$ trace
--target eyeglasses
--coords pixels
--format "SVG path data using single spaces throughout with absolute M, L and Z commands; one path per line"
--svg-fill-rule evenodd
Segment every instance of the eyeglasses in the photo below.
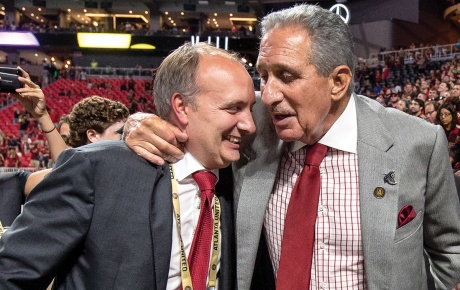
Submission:
M 425 115 L 430 115 L 435 112 L 434 110 L 432 111 L 427 111 L 426 110 Z
M 451 113 L 449 112 L 445 112 L 447 113 L 441 113 L 439 114 L 441 118 L 442 117 L 447 117 L 451 116 Z

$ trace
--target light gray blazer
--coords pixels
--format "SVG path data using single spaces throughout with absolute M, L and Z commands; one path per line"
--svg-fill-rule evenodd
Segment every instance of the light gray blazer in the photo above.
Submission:
M 423 253 L 424 249 L 430 258 L 437 286 L 442 289 L 452 289 L 455 284 L 460 281 L 460 208 L 447 151 L 447 141 L 442 128 L 406 114 L 394 109 L 386 109 L 376 102 L 365 97 L 355 95 L 358 126 L 358 153 L 361 226 L 365 268 L 368 289 L 427 289 Z M 239 290 L 245 290 L 250 288 L 266 208 L 272 189 L 283 149 L 287 144 L 278 139 L 270 119 L 262 106 L 259 101 L 254 111 L 257 128 L 256 137 L 247 144 L 240 161 L 234 164 L 235 200 L 237 208 L 236 220 L 237 252 L 237 284 Z M 397 229 L 397 219 L 399 210 L 406 205 L 413 205 L 417 214 L 416 218 L 404 226 Z M 384 174 L 395 170 L 397 185 L 392 185 L 384 182 Z M 386 195 L 378 200 L 373 194 L 375 187 L 384 187 Z

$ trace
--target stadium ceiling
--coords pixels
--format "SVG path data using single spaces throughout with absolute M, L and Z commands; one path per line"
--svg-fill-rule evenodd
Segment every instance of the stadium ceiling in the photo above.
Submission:
M 302 2 L 323 3 L 347 2 L 347 0 L 327 0 L 305 1 L 273 0 L 92 0 L 88 1 L 82 0 L 14 0 L 14 6 L 22 15 L 36 22 L 58 22 L 64 13 L 74 24 L 88 25 L 105 17 L 112 17 L 116 15 L 125 21 L 141 24 L 147 24 L 158 16 L 162 16 L 162 22 L 170 27 L 184 27 L 197 20 L 205 20 L 206 25 L 213 28 L 228 29 L 234 25 L 238 27 L 255 25 L 258 18 L 263 15 L 264 6 L 289 5 Z

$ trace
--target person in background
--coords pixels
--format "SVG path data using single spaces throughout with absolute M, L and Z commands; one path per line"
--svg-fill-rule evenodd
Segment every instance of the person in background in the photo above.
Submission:
M 448 142 L 450 147 L 451 146 L 455 145 L 453 144 L 460 143 L 460 138 L 458 138 L 459 129 L 457 128 L 458 120 L 457 113 L 452 104 L 448 103 L 443 103 L 440 107 L 437 112 L 436 119 L 437 117 L 437 123 L 441 125 L 443 129 Z
M 5 167 L 19 168 L 19 157 L 17 153 L 17 149 L 13 147 L 9 147 L 5 162 Z
M 410 109 L 410 113 L 414 116 L 424 119 L 426 119 L 426 117 L 423 113 L 424 107 L 425 109 L 425 104 L 423 100 L 416 98 L 411 101 L 409 109 Z
M 70 135 L 70 127 L 69 123 L 70 123 L 68 114 L 64 114 L 66 115 L 61 116 L 60 121 L 59 119 L 58 127 L 57 127 L 60 134 L 65 143 L 68 144 L 68 139 Z
M 183 162 L 170 165 L 157 166 L 138 156 L 121 141 L 103 141 L 78 148 L 65 150 L 59 157 L 55 169 L 33 190 L 24 206 L 25 210 L 13 223 L 0 240 L 0 286 L 10 289 L 40 289 L 48 285 L 56 274 L 54 288 L 59 289 L 207 289 L 235 290 L 234 248 L 232 198 L 232 188 L 223 177 L 219 178 L 219 171 L 240 158 L 239 146 L 255 129 L 251 109 L 255 102 L 253 81 L 237 56 L 204 43 L 193 45 L 187 43 L 176 50 L 164 60 L 157 72 L 158 83 L 154 86 L 155 102 L 159 115 L 169 120 L 187 132 L 189 138 L 184 144 L 186 151 Z M 218 178 L 224 183 L 215 190 L 213 188 Z M 70 113 L 71 139 L 73 135 L 73 117 Z M 233 85 L 222 90 L 229 82 Z M 31 245 L 30 236 L 35 241 Z
M 439 100 L 439 96 L 438 92 L 436 88 L 432 88 L 429 90 L 429 94 L 428 96 L 430 101 L 437 101 Z
M 400 99 L 395 108 L 406 113 L 410 114 L 409 103 L 410 102 L 406 99 Z
M 426 103 L 428 98 L 426 94 L 424 93 L 420 93 L 417 95 L 417 99 L 419 99 L 423 101 L 425 103 Z
M 437 112 L 440 106 L 438 102 L 434 101 L 429 101 L 425 106 L 425 110 L 426 120 L 433 124 L 438 124 L 437 116 Z
M 122 128 L 125 121 L 129 114 L 127 107 L 120 102 L 111 100 L 98 96 L 92 96 L 85 98 L 76 104 L 75 104 L 68 116 L 70 132 L 68 142 L 71 147 L 77 147 L 102 140 L 119 140 L 121 136 L 117 131 Z
M 388 105 L 388 107 L 393 108 L 397 108 L 398 104 L 401 99 L 399 93 L 396 93 L 392 92 Z
M 92 96 L 83 99 L 74 106 L 68 115 L 69 133 L 70 135 L 65 139 L 58 133 L 59 142 L 58 146 L 54 146 L 54 142 L 49 140 L 51 150 L 55 152 L 55 155 L 58 155 L 69 146 L 73 148 L 104 140 L 118 140 L 122 137 L 119 131 L 123 126 L 125 121 L 129 114 L 128 108 L 120 102 L 111 100 L 98 96 Z M 28 177 L 24 192 L 27 196 L 33 188 L 51 171 L 51 169 L 35 172 Z
M 460 276 L 460 207 L 442 128 L 395 110 L 389 110 L 366 97 L 352 94 L 354 65 L 353 38 L 349 28 L 338 15 L 314 5 L 303 4 L 269 14 L 261 20 L 261 38 L 257 68 L 261 78 L 261 102 L 266 108 L 255 106 L 253 110 L 257 128 L 256 138 L 241 150 L 243 158 L 233 164 L 236 208 L 237 283 L 239 289 L 427 289 L 427 277 L 423 252 L 427 254 L 437 288 L 446 289 L 459 288 Z M 164 144 L 182 142 L 174 139 L 176 129 L 158 121 L 158 117 L 150 116 L 133 129 L 126 128 L 126 142 L 139 154 L 154 163 L 159 157 L 147 154 L 162 151 L 160 157 L 170 155 L 180 158 L 177 148 L 172 148 Z M 303 195 L 294 189 L 297 182 L 305 182 L 299 176 L 313 167 L 320 177 L 318 204 L 295 202 Z M 304 171 L 305 156 L 311 151 L 325 156 L 319 165 L 309 165 Z M 313 221 L 313 229 L 298 237 L 303 221 Z M 290 251 L 308 243 L 312 246 L 291 253 Z M 313 212 L 312 220 L 299 215 Z M 158 133 L 169 142 L 158 142 Z M 304 252 L 311 254 L 310 258 L 300 258 Z M 298 218 L 297 223 L 289 217 Z M 310 233 L 311 241 L 305 237 Z

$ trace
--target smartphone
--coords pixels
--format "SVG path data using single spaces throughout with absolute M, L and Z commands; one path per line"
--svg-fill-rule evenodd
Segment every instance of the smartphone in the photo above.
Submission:
M 24 85 L 18 80 L 18 75 L 16 74 L 12 74 L 8 73 L 0 72 L 0 92 L 10 93 L 14 93 L 16 89 L 20 88 Z
M 0 73 L 4 73 L 11 74 L 19 76 L 22 76 L 22 72 L 15 67 L 0 67 Z

